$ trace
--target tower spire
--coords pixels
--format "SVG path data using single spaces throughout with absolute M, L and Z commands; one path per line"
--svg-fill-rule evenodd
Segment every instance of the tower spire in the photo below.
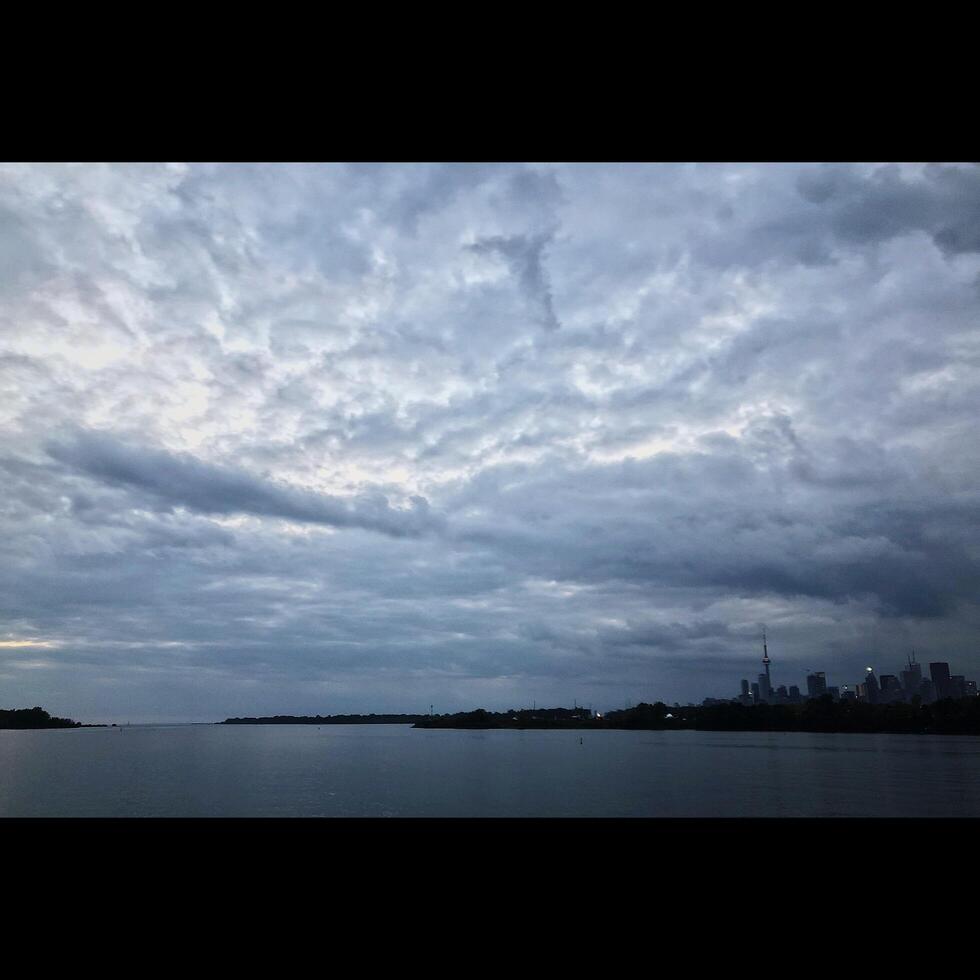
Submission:
M 763 643 L 764 651 L 763 662 L 765 669 L 767 685 L 771 688 L 770 669 L 770 659 L 768 656 L 765 626 L 763 626 Z

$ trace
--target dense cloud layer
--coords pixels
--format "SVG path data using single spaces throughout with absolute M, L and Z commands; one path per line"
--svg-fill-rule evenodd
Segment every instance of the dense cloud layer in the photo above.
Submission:
M 980 554 L 977 417 L 980 400 L 980 166 L 2 166 L 0 167 L 0 504 L 5 560 L 0 571 L 0 706 L 35 704 L 91 720 L 210 719 L 245 713 L 495 707 L 547 702 L 615 707 L 626 701 L 724 696 L 758 671 L 760 624 L 767 623 L 776 681 L 801 684 L 808 669 L 826 669 L 831 683 L 855 683 L 866 663 L 894 673 L 910 648 L 976 677 Z

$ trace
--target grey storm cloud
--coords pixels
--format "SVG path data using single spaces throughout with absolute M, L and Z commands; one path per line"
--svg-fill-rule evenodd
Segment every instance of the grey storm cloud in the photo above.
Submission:
M 776 674 L 796 684 L 811 667 L 851 684 L 868 662 L 895 671 L 909 649 L 977 675 L 980 616 L 980 448 L 974 429 L 980 405 L 980 168 L 974 165 L 12 165 L 0 167 L 0 684 L 3 702 L 38 704 L 81 719 L 213 719 L 236 714 L 498 707 L 543 701 L 618 706 L 624 701 L 731 695 L 757 668 L 761 624 L 767 624 Z
M 411 496 L 409 509 L 393 509 L 382 494 L 362 494 L 352 500 L 300 490 L 257 478 L 242 470 L 208 464 L 187 455 L 130 446 L 96 433 L 78 433 L 70 442 L 49 444 L 47 451 L 52 458 L 94 479 L 145 492 L 166 506 L 182 506 L 203 514 L 249 514 L 338 527 L 360 527 L 396 536 L 421 534 L 441 526 L 423 497 Z
M 829 211 L 831 229 L 842 238 L 862 242 L 891 237 L 908 231 L 923 230 L 944 250 L 954 254 L 980 251 L 980 166 L 961 168 L 928 167 L 923 180 L 912 182 L 905 179 L 900 166 L 880 167 L 865 175 L 852 168 L 838 166 L 814 169 L 801 174 L 797 184 L 802 198 Z
M 532 305 L 538 309 L 539 322 L 547 329 L 557 329 L 559 324 L 554 312 L 552 296 L 542 261 L 542 256 L 551 236 L 546 233 L 529 237 L 519 235 L 510 237 L 496 236 L 479 239 L 468 248 L 479 254 L 495 253 L 501 255 L 508 263 L 517 279 L 522 291 Z

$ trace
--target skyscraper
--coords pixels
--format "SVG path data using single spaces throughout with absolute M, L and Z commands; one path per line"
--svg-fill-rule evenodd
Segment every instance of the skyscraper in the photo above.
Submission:
M 809 674 L 806 679 L 808 698 L 817 698 L 828 692 L 825 673 L 821 671 Z
M 897 676 L 889 674 L 883 674 L 880 679 L 880 684 L 881 700 L 885 703 L 900 702 L 905 700 L 905 692 Z
M 949 664 L 945 662 L 937 662 L 929 664 L 930 675 L 935 689 L 935 695 L 938 700 L 951 697 L 951 679 L 950 675 Z
M 740 704 L 748 706 L 753 704 L 753 699 L 749 689 L 749 681 L 746 679 L 741 679 L 741 692 L 738 698 Z
M 756 686 L 759 690 L 760 700 L 767 702 L 772 701 L 772 693 L 767 674 L 763 673 L 758 675 L 758 682 Z
M 879 686 L 872 667 L 867 667 L 865 679 L 863 686 L 865 697 L 868 703 L 875 704 L 879 702 Z
M 917 695 L 921 695 L 922 680 L 921 665 L 915 661 L 914 651 L 912 651 L 907 663 L 907 668 L 901 672 L 901 678 L 902 686 L 906 694 L 909 699 Z

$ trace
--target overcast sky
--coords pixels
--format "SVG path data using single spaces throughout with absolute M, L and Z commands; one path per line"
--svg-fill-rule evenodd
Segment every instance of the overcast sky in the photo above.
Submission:
M 954 673 L 980 676 L 980 441 L 980 167 L 969 165 L 477 165 L 65 166 L 0 166 L 0 707 L 39 706 L 86 721 L 215 720 L 239 714 L 450 710 L 583 703 L 604 711 L 630 702 L 732 696 L 761 670 L 761 624 L 767 624 L 774 682 L 801 685 L 809 669 L 826 670 L 830 684 L 855 684 L 867 665 L 896 674 L 912 646 L 921 660 L 948 659 Z

